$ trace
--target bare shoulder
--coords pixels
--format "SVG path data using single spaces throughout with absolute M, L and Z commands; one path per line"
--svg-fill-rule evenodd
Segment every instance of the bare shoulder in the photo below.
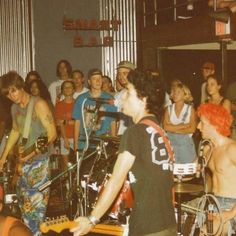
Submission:
M 236 164 L 236 140 L 233 140 L 231 138 L 227 146 L 227 154 L 230 159 Z
M 24 225 L 24 224 L 19 221 L 20 222 L 16 222 L 12 227 L 9 232 L 9 236 L 14 236 L 18 235 L 25 236 L 33 236 L 32 232 L 28 229 L 28 227 Z
M 231 111 L 231 103 L 229 99 L 224 99 L 223 103 L 223 107 L 229 111 L 230 113 Z
M 49 108 L 48 107 L 48 104 L 47 103 L 44 99 L 40 98 L 36 98 L 38 99 L 35 101 L 35 109 L 41 109 L 45 107 Z

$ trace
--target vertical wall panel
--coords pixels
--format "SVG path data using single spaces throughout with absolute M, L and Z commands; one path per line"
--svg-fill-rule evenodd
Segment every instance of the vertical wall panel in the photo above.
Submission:
M 117 64 L 122 60 L 128 60 L 136 64 L 137 59 L 136 46 L 136 14 L 135 9 L 136 0 L 100 0 L 100 19 L 110 20 L 115 19 L 121 20 L 121 25 L 119 25 L 118 31 L 101 32 L 101 37 L 104 37 L 104 35 L 108 35 L 113 36 L 113 40 L 114 42 L 113 47 L 104 47 L 102 50 L 102 65 L 104 73 L 112 78 L 113 82 L 115 80 Z
M 14 70 L 18 72 L 24 78 L 28 72 L 28 71 L 32 70 L 33 66 L 32 51 L 33 53 L 32 43 L 31 16 L 31 0 L 0 0 L 0 64 L 0 75 L 4 74 L 10 70 Z

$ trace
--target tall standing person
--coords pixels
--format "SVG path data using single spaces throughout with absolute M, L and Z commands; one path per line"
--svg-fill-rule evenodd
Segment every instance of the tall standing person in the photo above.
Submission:
M 41 148 L 33 148 L 39 137 L 43 135 L 47 137 L 47 142 L 45 142 L 45 146 L 50 146 L 56 137 L 56 130 L 52 114 L 46 102 L 39 97 L 34 98 L 24 90 L 24 80 L 15 72 L 9 72 L 1 77 L 1 93 L 11 100 L 14 103 L 11 108 L 12 120 L 12 128 L 4 150 L 0 160 L 0 169 L 1 171 L 10 151 L 18 144 L 20 147 L 19 149 L 18 162 L 21 167 L 17 184 L 16 189 L 17 196 L 23 219 L 25 223 L 31 230 L 34 236 L 40 236 L 39 224 L 43 221 L 46 213 L 47 204 L 49 196 L 49 189 L 39 192 L 38 188 L 49 180 L 49 153 L 44 149 L 43 153 Z M 32 102 L 33 104 L 32 116 L 28 136 L 24 141 L 23 135 L 28 106 Z
M 171 167 L 171 162 L 173 155 L 172 149 L 169 141 L 166 135 L 159 125 L 156 117 L 159 114 L 164 102 L 165 93 L 159 81 L 149 73 L 144 74 L 136 71 L 131 71 L 128 76 L 128 81 L 126 89 L 122 97 L 122 111 L 127 115 L 131 116 L 135 124 L 127 129 L 122 137 L 118 153 L 118 157 L 111 176 L 96 205 L 88 217 L 80 217 L 75 221 L 79 222 L 78 226 L 71 230 L 74 234 L 74 236 L 83 235 L 89 232 L 99 221 L 111 205 L 121 188 L 129 172 L 131 170 L 136 180 L 134 186 L 135 204 L 130 217 L 130 236 L 148 235 L 163 236 L 176 236 L 176 225 L 172 200 L 172 193 L 173 181 Z
M 127 77 L 130 71 L 132 71 L 135 69 L 135 65 L 132 62 L 128 61 L 122 61 L 118 64 L 117 69 L 117 80 L 121 87 L 121 90 L 114 95 L 115 99 L 115 104 L 117 107 L 118 112 L 120 112 L 122 108 L 121 107 L 122 101 L 122 97 L 126 90 L 126 88 L 128 81 Z M 122 135 L 126 129 L 126 128 L 132 124 L 132 120 L 130 117 L 123 114 L 121 114 L 120 117 L 118 125 L 118 130 L 117 134 L 120 135 Z
M 56 67 L 56 74 L 58 78 L 57 80 L 53 81 L 50 85 L 48 89 L 51 96 L 51 99 L 54 106 L 55 106 L 56 102 L 60 101 L 61 99 L 61 87 L 62 83 L 66 80 L 71 79 L 72 73 L 72 67 L 69 61 L 63 59 L 59 61 Z

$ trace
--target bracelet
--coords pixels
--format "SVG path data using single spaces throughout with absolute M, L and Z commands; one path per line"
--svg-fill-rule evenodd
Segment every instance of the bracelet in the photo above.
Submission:
M 87 218 L 93 226 L 94 226 L 100 222 L 100 220 L 98 220 L 95 216 L 89 215 Z

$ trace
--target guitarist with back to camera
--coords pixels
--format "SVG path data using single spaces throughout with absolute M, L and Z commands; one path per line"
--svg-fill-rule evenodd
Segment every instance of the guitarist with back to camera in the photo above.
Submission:
M 0 160 L 0 171 L 1 171 L 9 153 L 15 145 L 20 145 L 18 159 L 19 166 L 21 166 L 18 180 L 17 179 L 16 192 L 23 219 L 25 223 L 30 229 L 34 236 L 42 235 L 39 229 L 39 225 L 43 220 L 45 216 L 49 195 L 49 190 L 47 189 L 41 192 L 37 188 L 49 180 L 49 154 L 47 150 L 56 138 L 56 130 L 52 113 L 45 101 L 39 97 L 33 97 L 24 90 L 24 80 L 15 72 L 11 71 L 1 77 L 1 93 L 13 102 L 11 110 L 12 120 L 12 128 L 6 145 Z M 47 145 L 40 145 L 40 139 L 43 144 Z M 46 134 L 45 138 L 41 137 Z

